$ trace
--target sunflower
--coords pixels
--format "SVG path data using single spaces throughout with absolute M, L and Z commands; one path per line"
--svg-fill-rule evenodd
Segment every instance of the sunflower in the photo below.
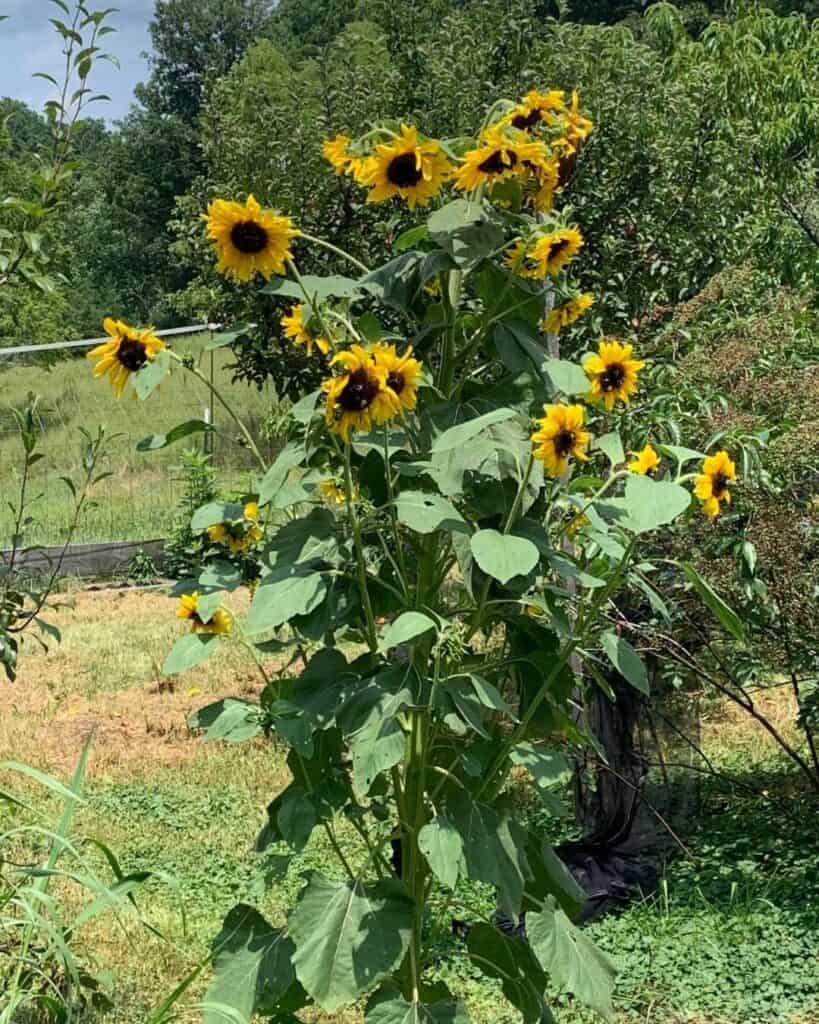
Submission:
M 585 462 L 588 457 L 585 453 L 591 439 L 590 434 L 582 429 L 584 421 L 584 408 L 580 405 L 571 405 L 557 404 L 544 406 L 544 417 L 539 420 L 540 429 L 532 435 L 531 439 L 534 446 L 534 456 L 543 462 L 551 476 L 560 477 L 567 469 L 570 456 Z
M 149 328 L 139 331 L 120 321 L 107 317 L 102 325 L 111 339 L 96 347 L 88 353 L 88 358 L 99 360 L 93 370 L 93 375 L 96 379 L 108 373 L 118 399 L 122 396 L 131 374 L 139 371 L 148 363 L 153 361 L 158 353 L 166 347 L 164 342 L 153 334 L 153 329 Z
M 584 364 L 584 369 L 591 382 L 589 400 L 603 402 L 607 410 L 611 410 L 618 399 L 628 404 L 630 396 L 638 389 L 638 373 L 646 364 L 642 361 L 631 359 L 633 346 L 629 344 L 624 345 L 615 339 L 604 339 L 599 344 L 598 354 L 590 356 Z
M 735 464 L 724 449 L 714 455 L 705 458 L 701 474 L 697 476 L 695 483 L 694 494 L 701 501 L 704 513 L 711 519 L 719 515 L 721 503 L 730 504 L 731 496 L 729 489 L 729 484 L 737 479 Z
M 551 158 L 538 167 L 534 178 L 536 189 L 531 197 L 531 203 L 537 212 L 546 213 L 552 210 L 554 203 L 554 196 L 560 182 L 559 162 Z
M 326 140 L 323 145 L 323 154 L 325 158 L 331 165 L 337 175 L 349 173 L 351 164 L 354 159 L 349 152 L 349 147 L 351 140 L 348 136 L 340 134 L 331 139 Z
M 326 502 L 331 505 L 341 506 L 347 504 L 347 498 L 345 489 L 337 484 L 335 480 L 331 479 L 325 479 L 319 483 L 319 491 Z M 358 495 L 356 490 L 353 491 L 353 501 L 357 500 Z
M 370 188 L 367 203 L 382 203 L 397 195 L 405 199 L 412 210 L 416 205 L 423 206 L 439 193 L 443 185 L 451 176 L 453 168 L 437 140 L 419 141 L 417 128 L 402 124 L 401 133 L 388 143 L 378 145 L 368 167 L 355 177 L 361 184 Z
M 532 241 L 519 240 L 507 252 L 505 261 L 510 270 L 522 277 L 531 278 L 544 278 L 548 275 L 555 276 L 576 254 L 584 243 L 583 237 L 576 228 L 564 228 L 538 237 Z
M 199 601 L 199 592 L 181 596 L 176 614 L 178 618 L 190 621 L 192 625 L 191 632 L 195 633 L 227 636 L 232 630 L 233 623 L 231 615 L 223 609 L 219 608 L 213 613 L 208 622 L 203 622 L 198 613 Z
M 565 93 L 561 90 L 551 90 L 545 94 L 535 89 L 526 94 L 519 103 L 503 120 L 519 130 L 527 131 L 543 123 L 552 124 L 556 123 L 555 112 L 561 112 L 565 110 Z
M 291 219 L 262 208 L 251 194 L 244 204 L 218 199 L 210 203 L 206 217 L 208 234 L 215 244 L 218 255 L 217 271 L 238 281 L 249 282 L 258 272 L 267 280 L 274 274 L 284 274 L 286 261 L 292 257 L 291 240 L 299 234 Z
M 481 138 L 479 146 L 465 153 L 461 164 L 454 176 L 456 187 L 464 191 L 472 191 L 483 185 L 493 185 L 509 177 L 522 176 L 532 172 L 536 172 L 548 162 L 543 142 L 530 140 L 525 133 L 519 131 L 505 132 L 501 125 L 495 125 L 486 131 Z
M 631 472 L 636 474 L 650 476 L 659 466 L 661 461 L 659 456 L 651 444 L 649 442 L 640 452 L 632 452 L 633 458 L 627 465 L 627 469 Z
M 395 416 L 401 406 L 395 394 L 387 385 L 387 368 L 377 364 L 372 354 L 359 345 L 354 345 L 348 350 L 340 353 L 333 358 L 332 363 L 342 365 L 345 373 L 324 381 L 322 387 L 326 394 L 326 423 L 333 432 L 339 434 L 345 442 L 349 442 L 351 431 L 369 432 L 375 424 L 383 423 Z
M 594 297 L 587 292 L 573 297 L 562 304 L 552 309 L 547 315 L 542 323 L 542 328 L 546 333 L 557 334 L 562 329 L 572 324 L 584 314 L 594 303 Z
M 571 147 L 575 150 L 579 147 L 579 143 L 583 142 L 591 133 L 594 127 L 593 122 L 579 113 L 579 98 L 577 90 L 572 93 L 572 105 L 568 108 L 566 136 Z
M 400 357 L 397 353 L 396 346 L 380 342 L 370 347 L 377 366 L 386 370 L 386 385 L 397 399 L 400 409 L 410 411 L 417 406 L 417 392 L 423 364 L 413 356 L 413 350 L 410 346 Z
M 263 531 L 258 522 L 260 515 L 258 502 L 252 501 L 244 505 L 242 520 L 214 524 L 207 529 L 208 537 L 213 543 L 226 545 L 232 554 L 240 554 L 255 546 L 263 538 Z
M 305 308 L 304 304 L 298 304 L 290 310 L 289 314 L 282 317 L 281 321 L 285 336 L 289 338 L 296 344 L 305 348 L 308 357 L 312 357 L 314 348 L 323 354 L 327 354 L 331 346 L 329 341 L 324 337 L 315 335 L 310 331 L 304 321 Z

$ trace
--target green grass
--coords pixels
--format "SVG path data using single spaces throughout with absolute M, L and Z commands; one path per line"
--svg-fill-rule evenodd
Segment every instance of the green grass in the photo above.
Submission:
M 78 426 L 93 432 L 102 425 L 111 439 L 104 469 L 113 474 L 95 489 L 93 506 L 89 508 L 75 537 L 76 543 L 121 540 L 144 540 L 165 537 L 168 526 L 168 511 L 178 501 L 182 486 L 177 470 L 180 447 L 144 454 L 135 451 L 137 442 L 150 433 L 163 433 L 184 420 L 201 419 L 209 400 L 207 388 L 192 376 L 178 369 L 146 403 L 127 398 L 117 401 L 107 381 L 93 380 L 90 363 L 82 354 L 57 362 L 53 366 L 25 365 L 0 357 L 0 478 L 3 482 L 3 497 L 15 494 L 20 481 L 21 445 L 10 407 L 23 408 L 30 392 L 40 396 L 41 449 L 46 457 L 36 466 L 30 494 L 36 498 L 27 543 L 60 544 L 71 520 L 71 498 L 60 476 L 80 476 L 82 447 Z M 258 436 L 273 399 L 272 393 L 232 381 L 228 366 L 234 358 L 228 349 L 213 352 L 213 380 Z M 224 488 L 246 489 L 252 465 L 245 451 L 234 443 L 235 433 L 225 416 L 217 411 L 216 422 L 225 432 L 216 439 L 216 461 Z M 204 335 L 173 342 L 176 352 L 194 354 L 203 373 L 211 374 L 211 353 L 203 351 Z M 0 548 L 7 546 L 13 520 L 5 499 L 0 508 Z M 202 444 L 198 436 L 180 444 Z

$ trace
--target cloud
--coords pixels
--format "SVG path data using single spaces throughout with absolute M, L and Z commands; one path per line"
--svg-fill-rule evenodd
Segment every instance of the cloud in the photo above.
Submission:
M 57 6 L 48 0 L 1 0 L 2 11 L 9 15 L 9 19 L 0 23 L 0 96 L 12 96 L 38 108 L 53 94 L 53 87 L 41 79 L 31 78 L 36 71 L 45 71 L 60 79 L 62 64 L 62 41 L 49 21 L 50 16 L 66 20 Z M 112 102 L 96 104 L 90 111 L 109 120 L 124 116 L 130 105 L 135 84 L 147 78 L 148 70 L 141 53 L 150 49 L 148 27 L 154 8 L 154 0 L 126 0 L 122 9 L 111 15 L 107 22 L 118 31 L 103 40 L 107 49 L 120 60 L 120 70 L 105 62 L 100 62 L 93 72 L 91 84 L 95 91 L 110 94 Z

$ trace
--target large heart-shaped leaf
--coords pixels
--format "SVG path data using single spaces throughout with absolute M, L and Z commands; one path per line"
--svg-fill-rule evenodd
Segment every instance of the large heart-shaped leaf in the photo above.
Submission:
M 517 576 L 525 576 L 535 568 L 539 560 L 539 552 L 535 544 L 524 538 L 502 534 L 495 529 L 480 530 L 471 539 L 472 552 L 480 568 L 486 573 L 503 584 Z
M 427 534 L 440 530 L 466 532 L 468 528 L 462 517 L 452 503 L 439 495 L 416 491 L 404 491 L 398 497 L 395 504 L 397 517 L 400 521 L 418 533 Z
M 367 886 L 360 879 L 332 882 L 313 871 L 289 920 L 289 929 L 296 947 L 293 963 L 298 978 L 320 1008 L 331 1014 L 352 1003 L 395 969 L 404 958 L 410 941 L 415 906 L 400 882 L 391 878 Z

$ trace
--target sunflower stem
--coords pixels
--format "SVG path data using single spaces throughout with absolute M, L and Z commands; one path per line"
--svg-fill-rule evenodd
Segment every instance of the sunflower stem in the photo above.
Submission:
M 360 523 L 353 501 L 353 487 L 351 463 L 351 447 L 348 441 L 344 448 L 345 487 L 349 520 L 353 534 L 357 565 L 358 580 L 362 603 L 366 618 L 368 646 L 373 653 L 377 651 L 378 647 L 376 626 L 367 584 L 367 577 Z
M 329 242 L 305 232 L 301 232 L 300 236 L 307 241 L 322 247 L 347 261 L 355 266 L 365 274 L 369 274 L 370 270 L 366 265 L 350 254 Z

